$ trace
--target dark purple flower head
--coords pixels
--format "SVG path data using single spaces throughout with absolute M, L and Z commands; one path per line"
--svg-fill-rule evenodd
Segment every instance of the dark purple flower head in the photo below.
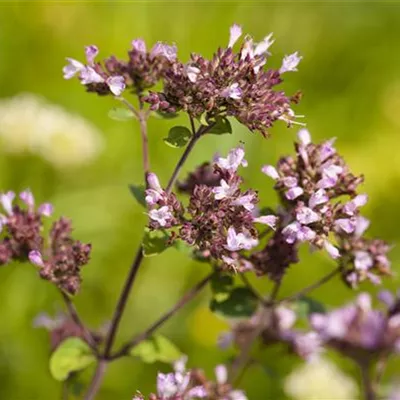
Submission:
M 310 319 L 312 327 L 326 345 L 335 349 L 346 355 L 359 361 L 379 357 L 380 355 L 400 351 L 400 313 L 383 312 L 379 310 L 372 309 L 370 296 L 366 293 L 362 293 L 358 297 L 355 303 L 348 305 L 325 314 L 312 314 Z
M 213 185 L 195 184 L 187 209 L 188 214 L 180 230 L 180 237 L 189 244 L 194 246 L 202 252 L 207 252 L 212 259 L 220 261 L 222 265 L 229 269 L 243 271 L 251 268 L 251 264 L 239 255 L 242 250 L 249 250 L 258 245 L 256 223 L 265 224 L 274 227 L 276 223 L 276 217 L 272 215 L 259 217 L 254 216 L 255 207 L 258 201 L 258 197 L 255 191 L 249 190 L 242 192 L 240 188 L 242 181 L 236 170 L 241 166 L 247 166 L 247 162 L 244 157 L 244 151 L 242 147 L 238 147 L 231 150 L 226 158 L 222 157 L 215 158 L 214 173 L 220 179 L 217 186 L 213 180 Z
M 66 293 L 74 294 L 79 290 L 81 279 L 80 272 L 81 268 L 89 262 L 91 249 L 91 245 L 82 243 L 71 238 L 72 227 L 70 221 L 64 218 L 61 218 L 53 224 L 50 234 L 50 247 L 41 251 L 34 250 L 29 253 L 29 258 L 31 263 L 39 267 L 39 273 L 41 277 L 53 283 Z
M 19 194 L 21 206 L 14 203 L 15 197 L 15 193 L 10 191 L 0 195 L 0 202 L 6 214 L 0 214 L 0 234 L 2 230 L 3 237 L 0 242 L 0 264 L 5 264 L 12 260 L 26 261 L 30 251 L 40 249 L 43 243 L 42 232 L 42 217 L 52 215 L 52 206 L 47 203 L 40 205 L 36 210 L 34 198 L 30 190 L 25 190 Z
M 204 116 L 206 120 L 213 120 L 217 115 L 226 116 L 232 116 L 252 130 L 258 130 L 265 136 L 268 130 L 276 120 L 282 120 L 290 125 L 295 123 L 296 116 L 291 108 L 291 103 L 298 101 L 299 96 L 288 97 L 283 91 L 278 91 L 273 88 L 282 81 L 281 74 L 288 71 L 295 71 L 301 58 L 296 53 L 286 57 L 280 70 L 270 70 L 266 71 L 262 69 L 269 55 L 268 49 L 273 43 L 272 34 L 268 35 L 260 43 L 254 43 L 252 37 L 246 36 L 240 50 L 235 53 L 232 48 L 241 35 L 241 28 L 237 25 L 233 25 L 230 31 L 230 39 L 227 47 L 218 49 L 211 60 L 197 54 L 192 54 L 189 63 L 174 62 L 165 72 L 163 92 L 150 94 L 144 98 L 151 105 L 151 109 L 169 112 L 186 111 L 191 117 L 198 118 Z

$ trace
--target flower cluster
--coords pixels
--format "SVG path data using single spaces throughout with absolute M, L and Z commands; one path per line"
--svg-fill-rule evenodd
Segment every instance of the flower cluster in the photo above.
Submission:
M 179 226 L 178 237 L 202 253 L 221 263 L 227 268 L 243 271 L 252 266 L 239 254 L 243 250 L 249 250 L 258 245 L 258 234 L 255 223 L 265 224 L 273 228 L 278 218 L 273 215 L 255 216 L 256 206 L 258 199 L 257 194 L 254 190 L 241 191 L 240 186 L 242 180 L 237 173 L 239 166 L 247 166 L 247 162 L 244 157 L 245 153 L 242 147 L 238 147 L 231 150 L 226 158 L 220 157 L 215 158 L 214 172 L 208 171 L 206 175 L 213 178 L 204 180 L 205 184 L 198 180 L 195 174 L 191 174 L 191 180 L 187 187 L 191 194 L 186 211 L 173 194 L 166 193 L 161 187 L 155 174 L 148 174 L 148 188 L 146 192 L 146 201 L 149 207 L 150 228 L 167 228 Z M 201 168 L 210 169 L 207 164 Z
M 185 64 L 176 61 L 165 73 L 163 91 L 159 93 L 152 92 L 144 98 L 151 105 L 151 109 L 164 111 L 169 113 L 183 110 L 193 117 L 198 118 L 204 115 L 207 120 L 211 120 L 218 115 L 233 116 L 251 130 L 259 130 L 264 136 L 276 120 L 282 120 L 290 124 L 294 123 L 295 115 L 290 107 L 291 103 L 299 101 L 299 95 L 289 97 L 282 91 L 277 91 L 273 88 L 282 82 L 282 74 L 289 71 L 297 71 L 297 66 L 301 59 L 297 52 L 284 58 L 281 69 L 264 71 L 263 68 L 269 55 L 269 48 L 274 41 L 271 34 L 267 36 L 259 43 L 254 43 L 252 38 L 247 35 L 238 53 L 233 52 L 233 47 L 242 34 L 241 26 L 233 25 L 230 31 L 230 38 L 227 47 L 219 49 L 210 61 L 199 54 L 192 54 L 189 62 Z
M 228 382 L 228 374 L 225 365 L 220 365 L 215 368 L 216 382 L 208 380 L 201 370 L 186 370 L 186 357 L 182 357 L 181 359 L 174 363 L 174 372 L 166 374 L 159 373 L 157 379 L 157 394 L 151 394 L 148 400 L 185 400 L 204 399 L 227 400 L 246 400 L 247 398 L 243 391 L 233 389 Z M 146 398 L 139 393 L 134 396 L 133 400 L 143 400 Z
M 0 229 L 5 233 L 0 243 L 0 264 L 5 264 L 11 261 L 30 261 L 40 268 L 39 273 L 42 278 L 50 281 L 66 292 L 73 294 L 77 292 L 81 281 L 80 268 L 88 263 L 91 248 L 91 244 L 84 244 L 71 238 L 72 227 L 68 220 L 61 218 L 52 224 L 51 230 L 48 238 L 44 238 L 42 216 L 49 217 L 54 212 L 51 204 L 45 203 L 36 208 L 33 194 L 27 189 L 18 195 L 24 207 L 12 203 L 16 197 L 14 192 L 8 192 L 0 195 L 0 201 L 7 215 L 0 214 Z M 42 257 L 42 252 L 47 256 L 46 262 Z
M 232 323 L 231 330 L 221 335 L 219 339 L 219 344 L 221 348 L 226 348 L 232 344 L 236 346 L 240 349 L 245 348 L 247 344 L 251 341 L 255 334 L 260 340 L 263 345 L 268 346 L 278 344 L 282 344 L 286 346 L 289 352 L 293 352 L 305 359 L 310 360 L 318 356 L 322 349 L 322 342 L 318 335 L 314 332 L 305 332 L 294 328 L 297 318 L 296 312 L 293 309 L 283 305 L 272 308 L 261 307 L 257 311 L 250 319 Z
M 94 61 L 99 52 L 98 48 L 94 45 L 86 46 L 85 51 L 87 64 L 86 65 L 72 58 L 67 58 L 69 64 L 63 68 L 64 79 L 70 79 L 77 75 L 83 85 L 85 85 L 89 92 L 95 92 L 101 95 L 112 94 L 119 97 L 126 88 L 130 89 L 135 93 L 140 94 L 144 90 L 153 86 L 163 77 L 166 69 L 170 67 L 175 60 L 177 51 L 176 46 L 171 46 L 158 41 L 148 53 L 145 42 L 141 39 L 132 40 L 132 48 L 128 53 L 128 61 L 120 61 L 116 57 L 112 56 L 104 60 L 103 64 Z
M 396 353 L 400 352 L 400 310 L 396 308 L 396 304 L 398 304 L 391 293 L 386 291 L 381 293 L 379 297 L 387 305 L 387 311 L 383 312 L 372 308 L 371 303 L 371 298 L 369 294 L 363 293 L 358 296 L 356 302 L 330 312 L 326 314 L 315 313 L 311 315 L 310 322 L 312 327 L 324 344 L 359 362 L 364 362 L 376 359 L 380 356 L 395 352 Z
M 295 253 L 290 251 L 290 246 L 302 242 L 308 242 L 315 248 L 324 248 L 332 258 L 338 259 L 343 268 L 343 275 L 346 282 L 353 286 L 364 279 L 368 279 L 375 283 L 379 283 L 379 278 L 376 274 L 382 275 L 389 274 L 390 265 L 386 255 L 389 249 L 387 244 L 379 240 L 368 240 L 360 237 L 368 225 L 368 221 L 359 215 L 359 208 L 367 203 L 367 194 L 357 194 L 357 188 L 363 179 L 352 174 L 344 160 L 336 151 L 333 145 L 334 140 L 329 140 L 320 144 L 312 144 L 309 132 L 303 128 L 298 135 L 299 141 L 296 145 L 296 157 L 285 157 L 280 159 L 276 168 L 270 165 L 265 165 L 262 170 L 267 175 L 275 181 L 275 188 L 279 195 L 282 207 L 280 214 L 283 225 L 282 230 L 278 230 L 275 237 L 281 244 L 283 236 L 288 248 L 285 253 L 288 259 L 283 266 L 296 259 Z M 350 198 L 346 201 L 342 202 L 346 195 Z M 272 254 L 267 247 L 266 254 Z M 334 236 L 336 243 L 331 243 Z
M 42 217 L 51 215 L 53 210 L 51 204 L 47 203 L 43 204 L 36 209 L 33 194 L 28 190 L 19 193 L 19 197 L 24 207 L 14 204 L 13 203 L 16 196 L 15 193 L 10 191 L 6 193 L 0 194 L 0 202 L 6 214 L 0 214 L 0 232 L 3 231 L 3 237 L 0 243 L 0 265 L 6 264 L 12 260 L 22 261 L 26 261 L 30 251 L 40 249 L 43 244 L 43 239 L 41 235 L 42 227 Z

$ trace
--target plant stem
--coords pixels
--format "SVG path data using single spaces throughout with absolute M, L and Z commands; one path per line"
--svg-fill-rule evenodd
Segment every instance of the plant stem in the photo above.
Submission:
M 132 340 L 122 347 L 123 348 L 110 357 L 110 360 L 114 360 L 128 354 L 130 350 L 144 340 L 148 338 L 161 326 L 173 316 L 184 306 L 191 300 L 203 289 L 213 276 L 213 272 L 204 278 L 186 293 L 182 297 L 172 308 L 163 315 L 149 327 L 144 331 L 132 339 Z
M 140 245 L 138 249 L 135 257 L 132 264 L 127 278 L 125 282 L 119 299 L 112 319 L 111 325 L 106 338 L 105 345 L 105 349 L 104 353 L 105 359 L 109 357 L 115 338 L 118 328 L 126 306 L 129 295 L 131 290 L 139 268 L 143 259 L 142 245 Z
M 166 187 L 166 192 L 169 193 L 171 192 L 172 188 L 175 183 L 178 176 L 182 167 L 187 159 L 190 153 L 201 135 L 201 132 L 199 135 L 200 130 L 194 135 L 193 135 L 190 141 L 184 151 L 184 152 L 178 162 L 168 183 Z
M 106 369 L 107 365 L 107 361 L 101 358 L 98 362 L 96 370 L 90 385 L 86 394 L 84 398 L 84 400 L 93 400 L 99 389 L 103 379 Z
M 280 302 L 283 302 L 296 300 L 305 295 L 318 288 L 330 280 L 334 277 L 341 271 L 342 267 L 343 266 L 339 266 L 328 274 L 323 277 L 314 283 L 310 285 L 296 293 L 280 300 Z
M 364 393 L 364 399 L 367 400 L 376 400 L 376 396 L 375 391 L 373 385 L 373 380 L 371 376 L 371 368 L 370 363 L 362 362 L 360 362 L 359 365 L 360 368 L 362 385 Z
M 60 292 L 63 298 L 67 308 L 70 316 L 74 323 L 80 327 L 81 328 L 84 335 L 84 338 L 96 355 L 98 354 L 97 346 L 95 341 L 91 333 L 87 327 L 84 324 L 80 318 L 76 309 L 70 298 L 64 291 L 60 290 Z

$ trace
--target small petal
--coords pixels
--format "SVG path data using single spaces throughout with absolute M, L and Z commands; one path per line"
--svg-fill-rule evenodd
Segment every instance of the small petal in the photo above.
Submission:
M 138 39 L 136 39 L 132 40 L 131 44 L 133 49 L 137 51 L 142 53 L 146 53 L 146 45 L 144 40 L 140 38 Z
M 356 237 L 361 237 L 370 225 L 370 221 L 366 218 L 362 216 L 358 216 L 356 219 L 356 224 L 354 233 Z
M 160 56 L 164 57 L 171 62 L 175 62 L 177 55 L 177 47 L 174 45 L 168 45 L 164 43 L 160 42 L 157 42 L 153 47 L 150 53 L 150 56 L 153 57 Z
M 341 230 L 349 234 L 353 232 L 354 232 L 356 225 L 355 221 L 351 219 L 347 218 L 340 218 L 342 219 L 337 219 L 334 223 L 335 227 L 337 230 Z
M 22 201 L 27 205 L 29 210 L 32 210 L 34 206 L 34 198 L 32 192 L 28 189 L 22 192 L 21 192 L 19 196 Z
M 99 51 L 96 45 L 90 45 L 85 47 L 85 53 L 87 61 L 87 63 L 91 66 L 93 66 L 95 57 L 98 55 Z
M 334 141 L 335 143 L 336 138 L 333 138 L 323 143 L 320 148 L 319 158 L 321 163 L 323 162 L 334 154 L 336 153 L 336 149 L 333 146 Z
M 15 193 L 11 191 L 8 192 L 4 194 L 0 194 L 0 202 L 4 209 L 8 215 L 12 215 L 13 213 L 12 207 L 13 209 L 12 203 L 15 197 Z
M 356 212 L 358 208 L 365 205 L 369 197 L 365 194 L 360 194 L 348 202 L 343 206 L 343 212 L 351 216 Z
M 322 189 L 326 189 L 334 187 L 337 183 L 338 179 L 336 175 L 335 177 L 325 177 L 321 179 L 317 182 L 317 187 Z
M 233 47 L 242 34 L 242 30 L 241 26 L 235 24 L 231 26 L 230 31 L 230 35 L 228 47 L 229 48 Z
M 276 225 L 279 218 L 277 216 L 271 215 L 264 215 L 266 216 L 262 216 L 255 218 L 254 217 L 254 222 L 265 224 L 269 226 L 271 228 L 275 230 L 276 229 Z
M 298 131 L 297 136 L 300 142 L 303 146 L 306 146 L 311 143 L 311 137 L 310 133 L 307 129 L 303 128 Z
M 239 233 L 237 234 L 233 226 L 228 229 L 227 236 L 227 243 L 224 247 L 230 251 L 238 251 L 244 249 L 249 250 L 254 247 L 258 245 L 258 240 L 253 238 L 249 234 Z
M 200 69 L 192 65 L 188 64 L 185 67 L 185 71 L 188 78 L 190 82 L 195 83 L 200 72 L 201 72 Z
M 227 369 L 225 365 L 219 365 L 215 367 L 215 372 L 216 380 L 219 385 L 222 385 L 226 383 L 228 379 L 228 373 Z
M 297 240 L 301 241 L 299 242 L 312 241 L 316 236 L 316 232 L 310 228 L 306 226 L 301 226 L 297 234 Z
M 277 180 L 279 179 L 279 175 L 276 169 L 276 168 L 271 165 L 267 165 L 263 166 L 261 171 L 265 174 L 271 178 L 275 180 Z
M 104 78 L 100 75 L 91 67 L 86 66 L 80 71 L 80 75 L 81 83 L 85 85 L 87 84 L 98 83 L 102 83 L 104 82 Z
M 223 179 L 220 182 L 220 186 L 216 187 L 215 186 L 212 190 L 214 194 L 215 200 L 219 200 L 232 197 L 235 193 L 237 189 L 237 185 L 234 184 L 230 185 Z
M 255 207 L 254 201 L 255 202 L 256 201 L 255 194 L 253 193 L 250 194 L 241 196 L 233 201 L 233 204 L 239 206 L 243 206 L 246 210 L 250 211 L 254 209 Z
M 293 200 L 300 196 L 304 193 L 304 190 L 300 187 L 296 187 L 289 189 L 285 194 L 286 198 L 289 200 Z
M 302 57 L 298 55 L 298 52 L 296 52 L 292 54 L 284 57 L 282 65 L 279 71 L 281 75 L 282 74 L 286 72 L 293 71 L 297 71 L 297 67 L 300 62 L 302 58 Z
M 108 78 L 107 78 L 106 82 L 109 87 L 110 91 L 116 96 L 120 96 L 123 91 L 124 91 L 126 86 L 124 78 L 121 76 L 112 76 Z
M 164 206 L 160 208 L 152 210 L 148 214 L 151 219 L 159 223 L 161 227 L 162 226 L 165 226 L 169 220 L 170 220 L 174 217 L 173 216 L 169 210 L 169 206 Z
M 367 293 L 362 293 L 358 295 L 356 302 L 357 305 L 362 311 L 367 312 L 371 310 L 372 309 L 372 305 L 371 296 Z
M 255 56 L 259 56 L 264 54 L 268 55 L 269 54 L 268 51 L 269 47 L 274 43 L 274 40 L 272 38 L 273 33 L 270 33 L 269 35 L 265 37 L 262 41 L 255 46 L 254 53 Z
M 150 173 L 147 175 L 147 179 L 148 187 L 160 193 L 164 192 L 159 182 L 159 180 L 156 174 L 154 173 Z
M 185 397 L 188 396 L 188 399 L 192 399 L 207 398 L 208 396 L 208 391 L 202 386 L 195 386 L 188 391 Z
M 282 233 L 285 238 L 287 243 L 291 244 L 295 243 L 297 239 L 297 235 L 301 227 L 301 225 L 296 221 L 286 226 L 282 231 Z
M 324 247 L 325 249 L 328 253 L 333 259 L 336 259 L 340 257 L 340 253 L 338 249 L 329 242 L 330 241 L 325 240 L 324 243 Z
M 42 267 L 44 266 L 44 264 L 42 256 L 40 252 L 36 250 L 31 250 L 33 251 L 30 251 L 28 256 L 31 263 L 37 266 Z
M 48 217 L 50 217 L 53 213 L 54 209 L 52 204 L 48 203 L 42 203 L 38 208 L 38 213 L 43 216 Z
M 327 195 L 325 190 L 321 188 L 311 195 L 309 202 L 309 207 L 312 208 L 313 208 L 318 205 L 323 204 L 329 201 L 329 197 Z
M 69 63 L 69 64 L 63 67 L 63 74 L 64 79 L 69 79 L 73 78 L 76 74 L 80 72 L 85 68 L 84 64 L 83 64 L 78 61 L 71 58 L 66 58 L 66 59 Z
M 354 254 L 355 258 L 354 259 L 354 265 L 357 270 L 366 270 L 370 269 L 373 265 L 374 263 L 373 259 L 369 253 L 365 251 L 356 251 Z
M 244 158 L 245 153 L 243 148 L 242 147 L 239 147 L 232 149 L 228 154 L 227 158 L 224 158 L 220 157 L 216 160 L 216 164 L 222 169 L 225 169 L 229 171 L 234 172 L 237 170 L 240 165 L 247 167 L 247 162 Z
M 221 91 L 220 95 L 225 98 L 230 98 L 236 100 L 240 99 L 242 96 L 242 89 L 240 88 L 238 83 L 233 83 L 233 84 L 226 88 Z
M 297 186 L 298 182 L 297 178 L 291 176 L 287 176 L 287 177 L 282 178 L 282 181 L 284 185 L 288 188 L 292 188 L 296 186 Z
M 315 222 L 319 220 L 320 219 L 319 215 L 310 208 L 306 207 L 302 207 L 297 211 L 296 216 L 297 221 L 301 223 L 302 224 L 307 225 Z

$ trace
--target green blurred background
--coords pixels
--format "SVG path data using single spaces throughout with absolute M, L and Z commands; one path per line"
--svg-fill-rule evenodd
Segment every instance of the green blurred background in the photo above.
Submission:
M 140 182 L 142 176 L 138 124 L 110 120 L 106 114 L 116 101 L 87 94 L 76 80 L 63 81 L 61 70 L 67 56 L 83 60 L 83 45 L 97 44 L 101 51 L 100 57 L 112 54 L 124 58 L 132 38 L 143 37 L 150 47 L 157 40 L 177 43 L 183 61 L 193 51 L 209 56 L 218 46 L 227 44 L 229 26 L 236 21 L 257 40 L 273 31 L 276 39 L 269 65 L 279 67 L 283 55 L 298 50 L 304 58 L 297 73 L 288 73 L 283 87 L 291 93 L 300 88 L 305 95 L 295 113 L 306 115 L 307 126 L 316 140 L 337 136 L 337 146 L 356 173 L 364 173 L 370 201 L 364 211 L 373 221 L 370 232 L 395 244 L 391 253 L 395 274 L 400 256 L 398 241 L 400 170 L 399 142 L 400 120 L 400 3 L 244 2 L 104 2 L 2 2 L 0 6 L 0 82 L 3 113 L 17 115 L 11 124 L 1 126 L 0 190 L 20 190 L 30 186 L 38 201 L 52 201 L 57 214 L 72 217 L 75 228 L 75 237 L 93 244 L 93 261 L 83 270 L 84 283 L 75 303 L 86 322 L 95 329 L 108 321 L 142 233 L 146 217 L 130 196 L 127 184 Z M 49 345 L 47 331 L 32 328 L 32 321 L 39 312 L 56 313 L 62 306 L 58 293 L 51 285 L 38 279 L 35 270 L 27 265 L 11 265 L 0 270 L 0 399 L 60 399 L 60 385 L 51 379 L 48 369 Z M 189 261 L 182 254 L 170 250 L 160 256 L 146 260 L 139 274 L 122 324 L 118 343 L 143 329 L 174 303 L 190 286 L 208 272 L 208 266 Z M 269 180 L 259 172 L 263 163 L 274 163 L 280 155 L 290 153 L 297 128 L 287 129 L 283 123 L 273 128 L 271 140 L 266 140 L 236 124 L 234 135 L 206 137 L 195 150 L 184 168 L 186 172 L 218 151 L 223 153 L 240 141 L 245 142 L 250 167 L 242 171 L 247 183 L 259 188 L 264 204 L 275 205 L 276 199 Z M 191 366 L 202 366 L 211 375 L 216 363 L 225 361 L 233 354 L 216 349 L 216 337 L 228 326 L 208 311 L 209 292 L 205 292 L 162 328 L 162 332 L 176 342 L 189 357 Z M 68 113 L 78 114 L 94 125 L 97 146 L 96 157 L 86 157 L 81 145 L 88 130 L 85 124 L 70 124 L 53 122 L 59 136 L 38 151 L 27 151 L 25 132 L 33 129 L 39 118 L 25 117 L 25 103 L 7 99 L 27 92 L 43 97 L 47 103 L 60 106 Z M 156 370 L 169 370 L 164 364 L 148 366 L 131 359 L 123 359 L 109 367 L 99 399 L 130 399 L 138 388 L 144 393 L 154 390 Z M 255 367 L 241 381 L 251 399 L 285 399 L 280 382 L 297 364 L 296 358 L 286 356 L 281 349 L 272 349 L 262 356 L 266 369 Z M 177 122 L 152 119 L 149 126 L 152 169 L 166 182 L 182 150 L 166 147 L 162 140 L 168 128 Z M 323 254 L 310 255 L 303 249 L 303 261 L 289 271 L 282 294 L 289 294 L 330 271 L 335 264 Z M 355 295 L 337 280 L 315 292 L 315 296 L 331 305 L 341 304 Z M 265 293 L 271 285 L 265 279 L 253 281 Z M 341 359 L 341 365 L 348 374 L 357 374 L 352 365 Z M 390 288 L 398 287 L 398 276 L 387 282 Z M 17 143 L 10 152 L 7 140 Z M 376 290 L 365 284 L 364 289 Z M 177 123 L 187 123 L 184 117 Z

